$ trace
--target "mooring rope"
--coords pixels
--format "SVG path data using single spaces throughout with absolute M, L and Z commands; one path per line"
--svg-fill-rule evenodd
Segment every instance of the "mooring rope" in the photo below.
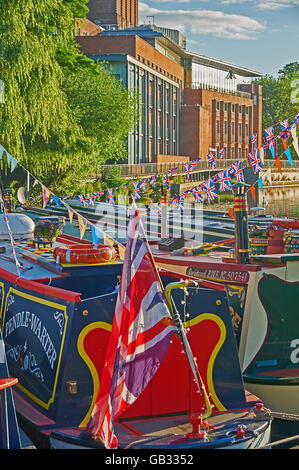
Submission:
M 291 421 L 299 421 L 299 415 L 287 413 L 279 412 L 272 412 L 271 410 L 271 416 L 274 418 Z

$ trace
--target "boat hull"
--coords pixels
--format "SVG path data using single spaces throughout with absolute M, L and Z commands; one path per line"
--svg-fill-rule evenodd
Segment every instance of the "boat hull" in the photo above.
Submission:
M 271 410 L 273 412 L 289 414 L 299 415 L 299 384 L 295 385 L 289 384 L 285 385 L 265 384 L 261 384 L 249 382 L 248 383 L 245 378 L 245 385 L 248 390 L 259 397 Z
M 244 417 L 244 413 L 239 412 L 223 415 L 209 417 L 209 424 L 216 427 L 206 430 L 206 438 L 191 438 L 187 432 L 191 432 L 191 426 L 186 416 L 185 421 L 180 417 L 156 417 L 155 422 L 150 419 L 138 423 L 133 421 L 128 422 L 124 421 L 117 426 L 118 442 L 118 449 L 138 449 L 147 450 L 154 449 L 158 451 L 167 449 L 179 451 L 209 449 L 233 449 L 240 450 L 261 448 L 270 443 L 272 418 L 255 420 L 251 413 L 248 420 Z M 80 428 L 70 428 L 52 432 L 50 436 L 50 444 L 52 449 L 105 449 L 102 441 L 87 438 Z M 237 428 L 241 422 L 246 432 L 244 436 L 237 436 Z M 145 436 L 140 432 L 142 428 L 147 430 Z M 137 429 L 138 433 L 134 434 Z

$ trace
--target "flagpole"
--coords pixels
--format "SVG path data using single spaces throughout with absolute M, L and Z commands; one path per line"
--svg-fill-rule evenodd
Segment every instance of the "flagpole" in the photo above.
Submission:
M 190 366 L 194 376 L 195 381 L 200 392 L 203 392 L 204 397 L 206 406 L 206 414 L 201 415 L 204 420 L 211 415 L 212 411 L 212 407 L 210 402 L 202 379 L 197 365 L 194 359 L 191 348 L 182 323 L 179 313 L 171 295 L 171 290 L 176 287 L 182 287 L 182 283 L 173 283 L 168 285 L 164 292 L 171 314 L 179 332 L 181 339 L 187 355 Z M 176 311 L 174 314 L 173 310 L 173 305 Z M 185 283 L 184 287 L 187 287 L 187 283 Z
M 212 412 L 212 408 L 203 382 L 196 363 L 193 356 L 192 351 L 187 338 L 180 316 L 174 303 L 171 299 L 171 295 L 170 290 L 176 286 L 178 287 L 182 287 L 182 284 L 173 283 L 165 289 L 162 282 L 158 269 L 153 256 L 146 235 L 145 240 L 148 250 L 151 261 L 154 269 L 158 278 L 162 291 L 163 292 L 172 317 L 178 330 L 180 336 L 187 355 L 187 356 L 195 381 L 200 392 L 203 392 L 205 400 L 207 412 L 202 416 L 203 420 L 210 416 Z M 133 205 L 138 212 L 139 215 L 139 212 L 134 198 L 132 194 L 132 200 Z M 173 304 L 176 310 L 176 313 L 174 313 L 173 308 Z

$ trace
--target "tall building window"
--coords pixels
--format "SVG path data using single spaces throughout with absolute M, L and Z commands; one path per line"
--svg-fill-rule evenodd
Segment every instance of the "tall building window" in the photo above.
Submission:
M 219 140 L 220 138 L 220 121 L 218 120 L 216 120 L 216 140 Z
M 224 138 L 225 142 L 227 140 L 227 136 L 228 130 L 227 121 L 224 121 Z

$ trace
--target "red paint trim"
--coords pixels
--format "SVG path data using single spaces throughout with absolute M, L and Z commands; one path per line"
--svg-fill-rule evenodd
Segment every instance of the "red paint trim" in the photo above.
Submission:
M 284 369 L 276 369 L 272 371 L 264 371 L 257 374 L 258 375 L 269 376 L 278 377 L 276 378 L 283 377 L 294 377 L 298 378 L 299 376 L 299 368 L 289 368 Z
M 170 276 L 180 280 L 193 280 L 200 284 L 201 287 L 211 288 L 220 291 L 226 291 L 226 287 L 223 285 L 219 283 L 202 279 L 201 279 L 191 276 L 179 273 L 169 270 L 167 270 L 163 268 L 159 270 L 159 272 L 162 277 L 165 276 Z
M 77 302 L 81 302 L 80 293 L 75 292 L 41 284 L 33 280 L 24 279 L 1 268 L 0 269 L 0 278 L 5 280 L 20 287 L 52 297 L 61 299 L 73 303 Z
M 247 264 L 245 265 L 233 263 L 229 263 L 208 261 L 200 261 L 202 260 L 194 261 L 188 257 L 180 259 L 175 258 L 177 257 L 153 255 L 156 262 L 167 264 L 198 268 L 203 269 L 207 268 L 212 269 L 234 271 L 245 271 L 256 272 L 261 270 L 261 266 L 255 265 L 251 265 Z
M 18 381 L 18 379 L 16 378 L 2 378 L 4 379 L 0 379 L 0 390 L 2 390 L 16 384 Z
M 77 237 L 65 234 L 62 234 L 56 238 L 56 241 L 60 243 L 68 243 L 66 244 L 78 243 L 83 244 L 92 245 L 92 242 L 88 240 L 81 240 Z

